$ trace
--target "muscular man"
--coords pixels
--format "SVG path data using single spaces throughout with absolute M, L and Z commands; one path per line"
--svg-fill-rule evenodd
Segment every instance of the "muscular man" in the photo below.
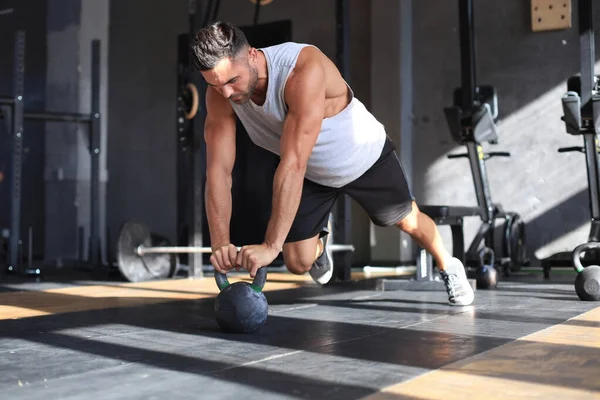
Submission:
M 331 209 L 339 194 L 346 193 L 365 209 L 373 223 L 379 226 L 394 226 L 407 233 L 434 257 L 446 286 L 450 305 L 469 305 L 475 298 L 461 261 L 452 257 L 444 246 L 436 224 L 419 210 L 411 193 L 393 142 L 388 138 L 384 128 L 356 97 L 341 75 L 333 62 L 314 46 L 291 42 L 260 49 L 251 47 L 242 31 L 229 23 L 216 22 L 197 32 L 192 44 L 195 62 L 207 83 L 205 136 L 207 155 L 206 209 L 213 252 L 210 262 L 218 272 L 226 273 L 233 268 L 245 268 L 253 278 L 258 268 L 269 265 L 283 251 L 285 265 L 292 274 L 309 273 L 316 282 L 324 285 L 332 278 L 333 268 L 327 225 Z M 231 188 L 235 154 L 236 116 L 240 119 L 252 141 L 257 145 L 278 155 L 280 160 L 274 176 L 271 214 L 263 243 L 242 246 L 240 252 L 230 241 L 229 231 L 232 205 Z

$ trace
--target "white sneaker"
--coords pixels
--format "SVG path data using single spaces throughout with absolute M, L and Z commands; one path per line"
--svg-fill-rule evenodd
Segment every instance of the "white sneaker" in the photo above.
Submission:
M 445 284 L 448 295 L 448 300 L 450 305 L 466 306 L 471 304 L 474 300 L 474 291 L 467 278 L 465 269 L 461 261 L 457 258 L 453 258 L 444 271 L 440 271 L 440 274 Z
M 323 249 L 322 253 L 315 261 L 309 271 L 309 273 L 314 281 L 321 285 L 325 285 L 331 282 L 333 278 L 333 270 L 334 272 L 332 253 L 329 246 L 332 240 L 330 232 L 331 232 L 332 217 L 330 214 L 330 217 L 325 235 L 319 239 L 323 245 Z

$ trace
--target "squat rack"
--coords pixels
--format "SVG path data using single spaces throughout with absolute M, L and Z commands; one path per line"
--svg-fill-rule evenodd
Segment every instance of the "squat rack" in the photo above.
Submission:
M 96 39 L 91 41 L 91 112 L 87 114 L 81 113 L 24 110 L 25 52 L 26 35 L 24 30 L 18 30 L 15 37 L 14 57 L 13 96 L 0 95 L 0 119 L 4 119 L 7 128 L 11 135 L 12 152 L 10 186 L 10 231 L 8 253 L 8 270 L 12 272 L 23 272 L 18 264 L 18 248 L 20 236 L 21 204 L 21 181 L 24 127 L 24 120 L 31 120 L 61 122 L 80 124 L 87 127 L 89 135 L 89 148 L 91 159 L 91 174 L 89 259 L 92 265 L 99 265 L 101 261 L 99 228 L 100 212 L 99 208 L 100 136 L 100 41 Z

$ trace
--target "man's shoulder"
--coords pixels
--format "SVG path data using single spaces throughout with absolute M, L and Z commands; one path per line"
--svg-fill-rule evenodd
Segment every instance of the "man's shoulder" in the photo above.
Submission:
M 318 49 L 315 45 L 306 43 L 288 41 L 273 45 L 259 48 L 259 49 L 273 55 L 280 54 L 287 54 L 289 55 L 294 54 L 298 54 L 305 49 L 310 48 Z
M 285 41 L 287 42 L 283 42 L 268 46 L 262 47 L 259 49 L 273 50 L 290 47 L 305 46 L 310 44 L 308 44 L 291 41 Z
M 286 66 L 286 65 L 295 68 L 301 66 L 308 60 L 313 59 L 323 53 L 315 46 L 311 44 L 291 42 L 282 43 L 262 49 L 267 56 L 270 62 L 275 65 Z

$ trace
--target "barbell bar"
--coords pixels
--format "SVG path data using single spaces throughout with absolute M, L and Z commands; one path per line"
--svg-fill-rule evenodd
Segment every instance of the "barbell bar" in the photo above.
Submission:
M 209 254 L 213 252 L 210 247 L 200 247 L 178 246 L 157 246 L 147 247 L 143 245 L 139 245 L 134 252 L 141 257 L 148 254 L 172 254 L 177 253 L 181 254 L 204 253 Z M 355 251 L 355 246 L 348 244 L 333 244 L 328 246 L 332 252 L 345 251 Z M 242 248 L 237 247 L 238 251 Z
M 130 282 L 138 282 L 156 279 L 165 279 L 173 277 L 178 268 L 178 258 L 175 254 L 212 253 L 212 249 L 208 247 L 176 246 L 170 246 L 166 238 L 151 233 L 150 229 L 145 224 L 135 221 L 130 221 L 122 225 L 117 243 L 117 264 L 122 276 Z M 355 247 L 350 244 L 331 244 L 329 247 L 332 252 L 347 251 L 354 251 Z

